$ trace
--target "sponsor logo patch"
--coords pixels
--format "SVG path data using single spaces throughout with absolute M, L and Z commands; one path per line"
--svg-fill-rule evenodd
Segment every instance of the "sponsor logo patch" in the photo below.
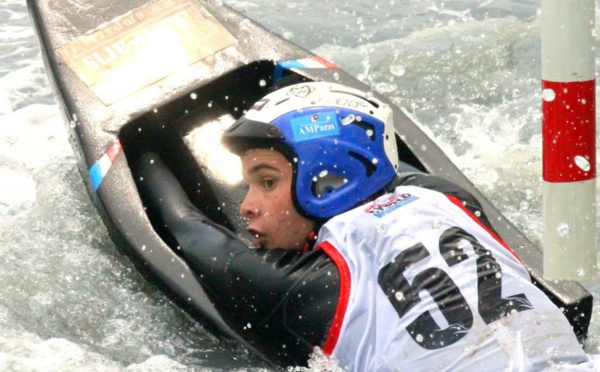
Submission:
M 301 116 L 290 120 L 293 136 L 295 142 L 302 142 L 308 140 L 339 135 L 340 131 L 336 113 L 333 111 L 328 111 L 317 114 Z
M 367 213 L 372 214 L 377 217 L 380 218 L 395 210 L 412 202 L 418 199 L 418 197 L 407 193 L 403 193 L 393 197 L 389 200 L 385 202 L 381 203 L 376 202 L 368 207 L 365 211 Z

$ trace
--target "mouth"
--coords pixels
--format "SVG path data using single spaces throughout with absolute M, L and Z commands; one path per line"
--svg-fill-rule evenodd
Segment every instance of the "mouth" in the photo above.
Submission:
M 252 239 L 252 245 L 256 248 L 262 248 L 265 243 L 265 234 L 263 233 L 258 230 L 251 228 L 246 228 L 247 232 L 251 235 Z

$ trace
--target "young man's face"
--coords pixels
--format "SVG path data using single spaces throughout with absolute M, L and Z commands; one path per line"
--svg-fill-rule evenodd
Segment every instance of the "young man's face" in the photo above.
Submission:
M 270 249 L 277 248 L 292 250 L 299 250 L 303 248 L 310 234 L 314 228 L 314 223 L 297 212 L 293 205 L 291 193 L 291 186 L 293 173 L 292 166 L 286 158 L 279 152 L 267 149 L 253 149 L 246 152 L 242 157 L 242 174 L 249 187 L 248 191 L 240 207 L 241 216 L 248 218 L 247 230 L 252 236 L 254 246 Z

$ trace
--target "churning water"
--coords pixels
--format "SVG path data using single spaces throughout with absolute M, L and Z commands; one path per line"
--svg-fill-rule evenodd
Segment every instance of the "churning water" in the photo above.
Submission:
M 258 361 L 243 350 L 215 339 L 150 285 L 135 270 L 132 264 L 117 251 L 86 193 L 64 127 L 46 77 L 41 56 L 24 0 L 1 0 L 0 5 L 0 371 L 181 371 L 261 368 Z M 297 0 L 234 0 L 225 2 L 284 37 L 331 60 L 411 112 L 450 157 L 506 215 L 534 241 L 541 240 L 541 121 L 539 0 L 329 0 L 319 1 Z M 596 354 L 600 345 L 599 308 L 595 310 L 586 350 Z M 600 280 L 583 283 L 599 299 Z

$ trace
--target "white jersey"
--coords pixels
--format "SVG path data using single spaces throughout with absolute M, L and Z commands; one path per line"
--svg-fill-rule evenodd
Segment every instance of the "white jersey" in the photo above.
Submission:
M 490 231 L 456 199 L 438 192 L 413 186 L 398 186 L 393 193 L 385 195 L 375 201 L 331 219 L 320 231 L 317 245 L 334 260 L 340 272 L 341 294 L 334 322 L 323 351 L 338 360 L 341 366 L 354 371 L 451 371 L 462 370 L 501 371 L 542 370 L 562 363 L 575 364 L 588 360 L 566 318 L 541 290 L 532 284 L 528 273 L 518 258 L 494 233 Z

